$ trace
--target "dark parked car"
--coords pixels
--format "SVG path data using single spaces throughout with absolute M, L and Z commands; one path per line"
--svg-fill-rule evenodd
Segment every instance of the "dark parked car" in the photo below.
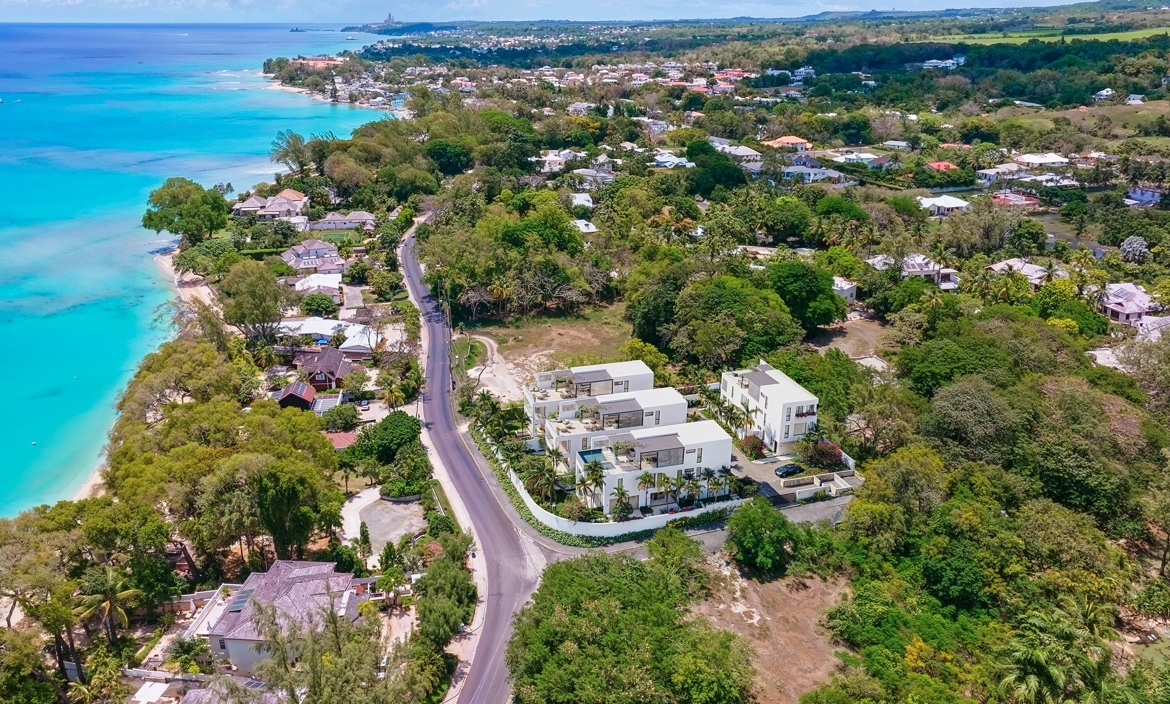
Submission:
M 804 470 L 799 466 L 791 463 L 779 467 L 775 469 L 775 474 L 779 479 L 788 478 L 799 474 Z

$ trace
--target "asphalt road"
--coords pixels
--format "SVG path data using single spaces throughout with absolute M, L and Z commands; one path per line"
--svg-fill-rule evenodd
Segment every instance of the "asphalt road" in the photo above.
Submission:
M 537 586 L 539 577 L 526 574 L 526 570 L 513 568 L 514 563 L 523 559 L 525 552 L 521 539 L 510 518 L 500 505 L 456 426 L 452 401 L 452 379 L 448 362 L 450 358 L 450 331 L 437 300 L 430 296 L 428 287 L 421 281 L 422 272 L 414 252 L 415 241 L 412 232 L 405 244 L 402 264 L 406 282 L 420 304 L 420 311 L 427 334 L 427 355 L 426 384 L 422 402 L 424 418 L 438 454 L 469 511 L 480 550 L 486 559 L 488 590 L 483 606 L 485 615 L 474 657 L 459 697 L 460 704 L 493 704 L 509 702 L 511 691 L 504 659 L 505 646 L 510 635 L 512 616 L 526 601 Z

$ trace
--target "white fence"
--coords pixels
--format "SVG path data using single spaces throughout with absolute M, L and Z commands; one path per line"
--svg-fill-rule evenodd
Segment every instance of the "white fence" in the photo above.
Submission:
M 535 518 L 544 524 L 554 529 L 575 535 L 593 537 L 610 538 L 629 533 L 662 528 L 672 521 L 682 518 L 692 518 L 714 510 L 735 508 L 743 504 L 745 500 L 740 499 L 718 502 L 688 511 L 672 514 L 658 514 L 648 517 L 621 522 L 599 523 L 576 521 L 557 516 L 537 504 L 531 497 L 518 476 L 510 467 L 494 445 L 488 440 L 495 456 L 507 472 L 510 480 Z

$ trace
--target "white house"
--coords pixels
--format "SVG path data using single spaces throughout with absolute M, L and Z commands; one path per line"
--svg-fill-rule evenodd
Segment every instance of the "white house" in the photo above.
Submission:
M 962 199 L 953 196 L 945 195 L 934 197 L 925 197 L 921 196 L 917 197 L 917 201 L 922 209 L 929 211 L 930 215 L 934 217 L 945 217 L 955 213 L 968 211 L 970 207 L 970 203 Z
M 254 572 L 241 584 L 223 584 L 218 591 L 198 612 L 184 634 L 185 639 L 206 638 L 214 658 L 228 661 L 239 675 L 251 675 L 259 664 L 271 656 L 261 648 L 267 638 L 255 624 L 254 617 L 258 607 L 275 608 L 279 618 L 305 626 L 313 622 L 321 623 L 323 614 L 331 611 L 341 618 L 353 622 L 359 618 L 358 605 L 370 597 L 370 579 L 359 579 L 350 574 L 335 571 L 335 563 L 276 560 L 266 572 Z
M 694 479 L 702 481 L 704 477 L 721 475 L 731 464 L 732 439 L 716 421 L 705 420 L 696 422 L 654 427 L 644 427 L 616 433 L 597 439 L 593 448 L 574 453 L 574 469 L 581 480 L 595 461 L 603 471 L 603 486 L 599 487 L 578 484 L 578 493 L 589 505 L 603 507 L 608 514 L 612 512 L 618 500 L 614 495 L 619 486 L 627 493 L 626 501 L 635 509 L 643 507 L 662 512 L 674 507 L 677 494 L 673 495 L 667 480 Z M 724 493 L 703 482 L 694 498 L 701 499 Z
M 328 274 L 343 273 L 347 267 L 347 261 L 339 256 L 338 249 L 335 245 L 315 239 L 307 239 L 291 247 L 281 254 L 281 260 L 301 274 L 316 273 Z
M 577 219 L 571 221 L 571 224 L 580 232 L 584 234 L 589 234 L 598 232 L 598 228 L 592 223 L 587 220 Z
M 694 168 L 695 164 L 685 158 L 664 150 L 659 150 L 654 157 L 654 165 L 659 167 L 668 168 L 682 167 L 683 168 Z
M 342 275 L 338 273 L 324 274 L 316 273 L 307 276 L 291 280 L 294 290 L 306 295 L 317 293 L 328 295 L 337 303 L 341 304 Z
M 381 344 L 398 342 L 404 338 L 403 329 L 395 327 L 386 328 L 384 336 L 368 325 L 311 316 L 302 318 L 292 318 L 281 321 L 278 325 L 278 335 L 284 337 L 307 336 L 318 344 L 328 345 L 335 334 L 342 333 L 345 339 L 338 347 L 348 359 L 367 359 Z
M 912 253 L 903 258 L 901 274 L 901 278 L 905 279 L 911 276 L 920 276 L 928 278 L 939 286 L 940 290 L 952 292 L 958 289 L 957 270 L 937 264 L 924 255 L 916 253 Z M 879 271 L 884 271 L 894 266 L 895 261 L 892 257 L 885 255 L 876 255 L 865 260 L 869 265 Z
M 986 186 L 998 180 L 1005 180 L 1014 179 L 1026 175 L 1026 171 L 1024 166 L 1018 163 L 1005 163 L 990 168 L 977 170 L 975 173 L 976 177 L 982 185 Z
M 826 180 L 837 182 L 850 179 L 847 175 L 834 169 L 821 167 L 793 166 L 789 166 L 782 169 L 783 177 L 787 179 L 799 179 L 805 183 L 811 183 Z
M 573 453 L 594 448 L 593 439 L 639 428 L 665 426 L 685 423 L 687 419 L 687 400 L 672 386 L 638 391 L 616 393 L 578 399 L 575 404 L 566 404 L 544 420 L 543 436 L 547 447 L 558 449 L 571 464 Z
M 573 193 L 570 197 L 570 202 L 573 207 L 582 206 L 580 207 L 593 208 L 594 206 L 594 202 L 590 194 L 586 193 Z
M 1113 98 L 1117 93 L 1111 88 L 1104 88 L 1093 95 L 1093 100 L 1097 102 L 1104 102 Z
M 857 290 L 857 284 L 838 276 L 833 276 L 833 289 L 835 293 L 843 298 L 847 304 L 852 304 L 856 302 Z
M 722 152 L 738 162 L 755 161 L 759 161 L 762 157 L 761 153 L 749 147 L 740 145 L 725 145 L 716 147 L 717 151 Z
M 1065 166 L 1069 164 L 1070 160 L 1058 154 L 1049 152 L 1050 153 L 1028 153 L 1019 155 L 1015 157 L 1015 161 L 1026 166 L 1051 168 L 1056 167 Z
M 997 273 L 1016 272 L 1024 276 L 1029 282 L 1033 291 L 1037 290 L 1045 284 L 1049 278 L 1068 278 L 1068 273 L 1065 269 L 1058 267 L 1051 270 L 1051 277 L 1048 269 L 1019 258 L 1012 258 L 998 262 L 987 267 L 990 270 Z
M 751 428 L 740 432 L 744 435 L 758 435 L 768 449 L 775 453 L 791 452 L 795 443 L 816 427 L 818 398 L 786 375 L 761 360 L 759 364 L 749 369 L 724 372 L 721 377 L 720 394 L 723 401 L 747 412 L 751 419 Z
M 1133 326 L 1138 326 L 1146 314 L 1157 307 L 1150 296 L 1143 287 L 1130 283 L 1111 283 L 1106 285 L 1104 295 L 1101 301 L 1101 312 L 1112 322 Z
M 654 389 L 654 375 L 648 366 L 639 360 L 594 365 L 589 365 L 537 373 L 535 382 L 524 389 L 525 412 L 533 435 L 540 433 L 546 419 L 551 416 L 576 410 L 579 399 L 601 396 L 617 393 Z
M 365 211 L 353 211 L 346 215 L 336 212 L 327 213 L 320 221 L 309 223 L 308 229 L 317 231 L 336 230 L 359 229 L 366 231 L 372 231 L 375 227 L 376 218 L 373 214 Z
M 908 142 L 899 140 L 887 140 L 881 145 L 887 148 L 899 150 L 906 150 L 910 148 L 910 144 Z

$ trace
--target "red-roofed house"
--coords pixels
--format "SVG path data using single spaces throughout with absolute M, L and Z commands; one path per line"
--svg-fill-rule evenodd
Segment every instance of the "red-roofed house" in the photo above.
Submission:
M 301 382 L 296 382 L 279 391 L 276 397 L 281 408 L 294 407 L 307 411 L 312 409 L 313 401 L 316 393 L 314 388 Z
M 768 146 L 780 149 L 792 149 L 799 152 L 810 149 L 812 145 L 808 140 L 795 136 L 787 135 L 762 143 Z
M 926 164 L 926 167 L 938 172 L 944 172 L 952 170 L 958 170 L 960 167 L 948 161 L 941 161 L 937 162 L 930 162 Z
M 323 432 L 326 438 L 330 440 L 335 450 L 340 451 L 345 449 L 357 441 L 357 432 L 336 431 L 338 432 Z

